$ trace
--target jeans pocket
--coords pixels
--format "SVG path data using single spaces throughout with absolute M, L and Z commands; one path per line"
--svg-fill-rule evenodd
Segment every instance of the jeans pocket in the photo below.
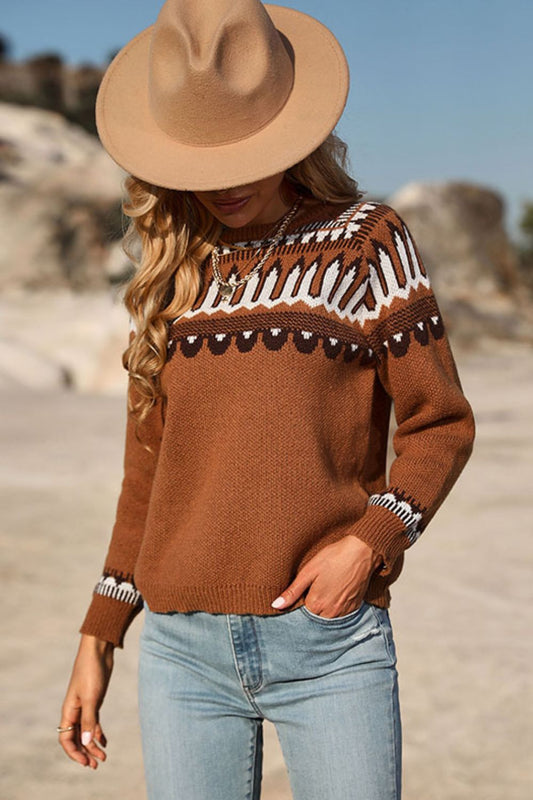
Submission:
M 335 626 L 350 622 L 353 620 L 359 619 L 369 605 L 364 600 L 359 607 L 353 611 L 341 616 L 329 617 L 321 616 L 313 612 L 304 604 L 300 606 L 301 611 L 311 620 L 327 626 Z

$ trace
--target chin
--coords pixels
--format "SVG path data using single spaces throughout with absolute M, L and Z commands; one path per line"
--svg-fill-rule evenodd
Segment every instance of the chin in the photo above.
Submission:
M 229 228 L 239 228 L 253 224 L 256 215 L 250 215 L 250 213 L 234 214 L 220 214 L 220 212 L 215 213 L 213 212 L 217 219 L 225 226 Z

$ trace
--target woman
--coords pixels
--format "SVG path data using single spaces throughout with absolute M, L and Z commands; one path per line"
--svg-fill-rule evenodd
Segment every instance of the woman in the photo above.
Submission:
M 395 645 L 389 616 L 390 586 L 401 573 L 405 550 L 415 543 L 459 475 L 472 451 L 474 424 L 425 267 L 407 226 L 390 205 L 367 201 L 344 169 L 345 145 L 332 133 L 346 101 L 349 75 L 340 45 L 326 28 L 306 14 L 249 0 L 167 0 L 154 24 L 122 48 L 106 72 L 96 101 L 98 131 L 109 154 L 128 171 L 124 212 L 132 218 L 125 248 L 140 240 L 142 256 L 124 297 L 133 327 L 123 361 L 129 375 L 124 477 L 104 568 L 82 626 L 80 645 L 62 710 L 59 741 L 72 760 L 95 769 L 107 743 L 98 716 L 112 670 L 114 653 L 136 613 L 144 609 L 139 668 L 139 708 L 148 796 L 153 800 L 260 797 L 263 718 L 276 725 L 295 800 L 397 800 L 401 793 L 401 730 Z M 386 451 L 392 401 L 398 425 L 394 436 L 395 458 L 386 479 Z

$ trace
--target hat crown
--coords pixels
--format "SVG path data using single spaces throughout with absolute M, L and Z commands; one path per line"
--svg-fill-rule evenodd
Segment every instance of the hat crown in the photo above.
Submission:
M 257 0 L 166 0 L 153 27 L 149 55 L 149 100 L 152 113 L 157 124 L 167 135 L 183 144 L 214 146 L 227 144 L 252 135 L 268 124 L 282 109 L 290 95 L 294 79 L 293 55 L 289 43 L 276 29 L 264 6 Z

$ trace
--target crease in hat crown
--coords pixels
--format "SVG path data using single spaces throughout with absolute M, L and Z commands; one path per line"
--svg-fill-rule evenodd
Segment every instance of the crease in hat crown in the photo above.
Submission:
M 294 75 L 293 55 L 289 44 L 277 30 L 262 4 L 253 0 L 166 0 L 153 27 L 149 53 L 149 87 L 150 107 L 155 121 L 162 131 L 176 141 L 197 146 L 217 146 L 237 141 L 252 135 L 263 128 L 277 116 L 287 101 L 293 87 Z

